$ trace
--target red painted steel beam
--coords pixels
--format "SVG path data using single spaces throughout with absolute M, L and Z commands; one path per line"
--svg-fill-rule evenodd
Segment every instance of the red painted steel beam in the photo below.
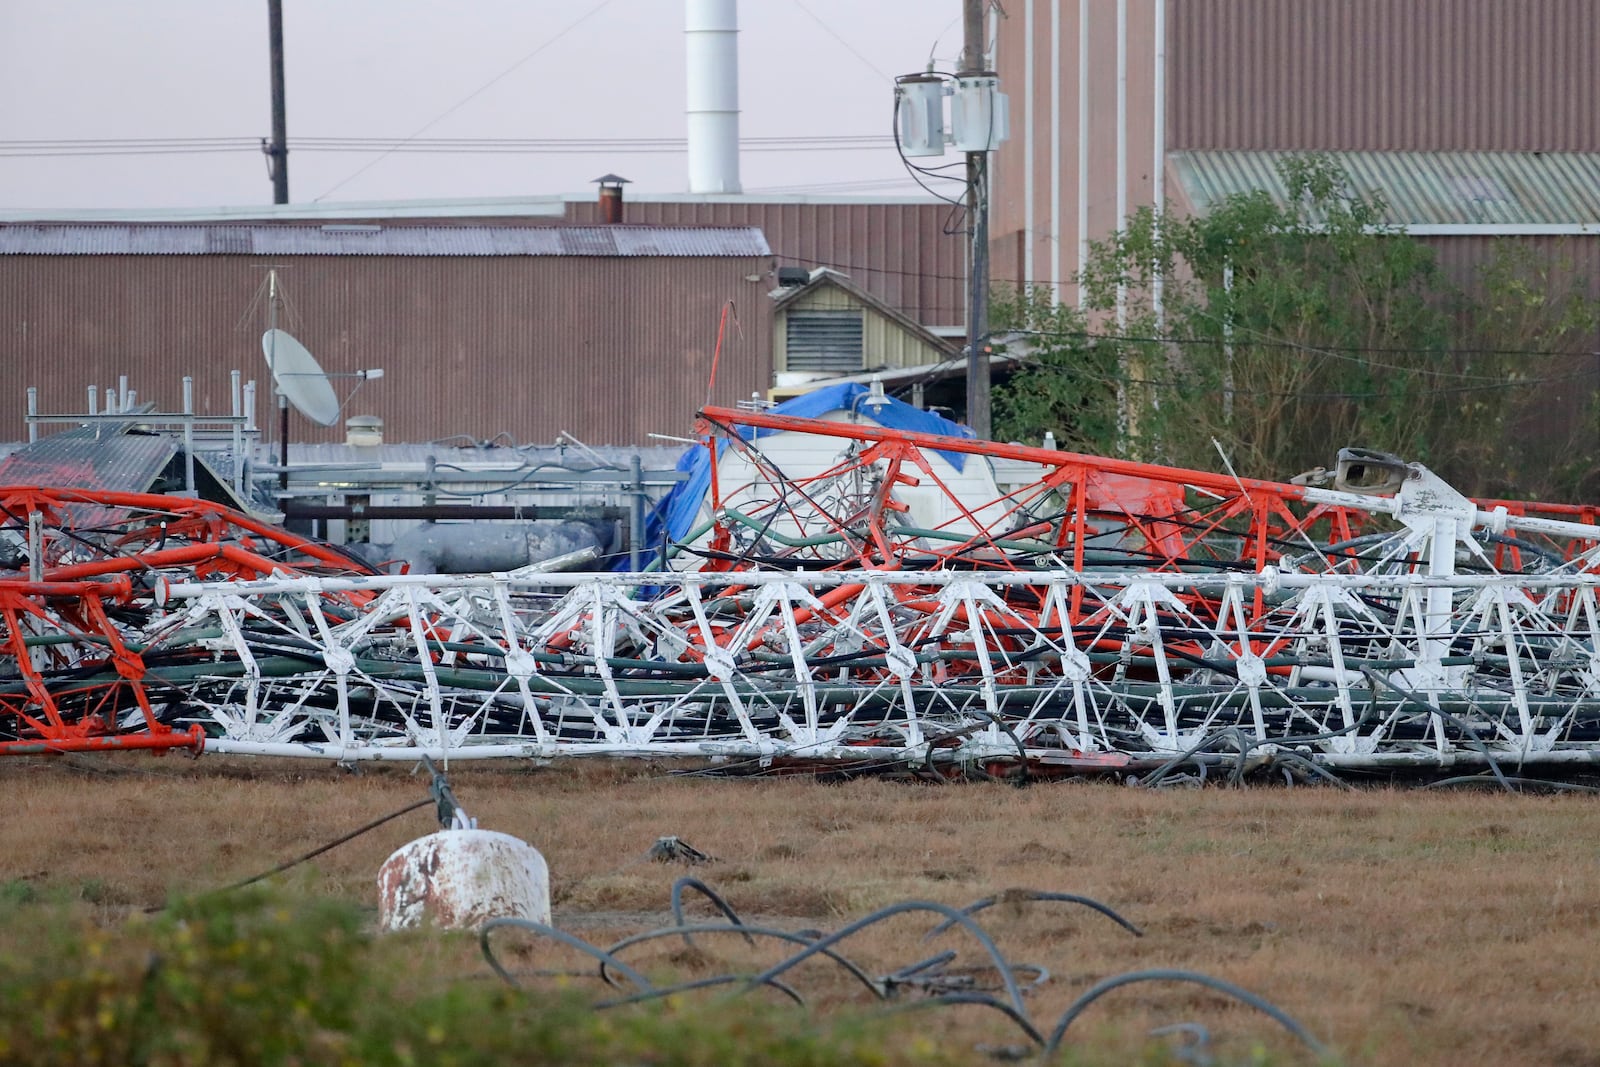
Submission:
M 835 437 L 868 442 L 900 441 L 919 448 L 1016 460 L 1058 468 L 1078 467 L 1108 473 L 1182 484 L 1235 495 L 1241 487 L 1290 500 L 1304 500 L 1305 487 L 1295 485 L 1136 462 L 1014 444 L 1008 444 L 894 429 L 872 425 L 843 423 L 708 406 L 700 412 L 701 417 L 713 423 Z
M 149 733 L 92 736 L 0 742 L 0 755 L 46 755 L 70 753 L 136 750 L 166 751 L 175 750 L 190 750 L 198 754 L 204 750 L 205 734 L 198 724 L 183 732 Z

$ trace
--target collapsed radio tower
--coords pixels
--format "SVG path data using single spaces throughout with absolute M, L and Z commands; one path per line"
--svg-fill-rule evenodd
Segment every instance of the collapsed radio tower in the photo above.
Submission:
M 1295 772 L 1589 765 L 1600 758 L 1600 531 L 1595 508 L 1467 500 L 1423 467 L 1347 450 L 1325 486 L 1276 483 L 851 423 L 709 408 L 700 416 L 709 484 L 703 523 L 663 549 L 649 574 L 377 575 L 330 549 L 197 500 L 25 488 L 0 489 L 11 568 L 0 585 L 0 752 L 172 747 L 343 760 L 608 755 L 714 757 L 752 767 L 813 765 L 1033 774 L 1152 770 L 1178 764 Z M 952 488 L 951 458 L 1021 467 L 1031 480 L 981 501 Z M 836 458 L 822 473 L 790 477 L 758 446 L 770 434 L 793 434 Z

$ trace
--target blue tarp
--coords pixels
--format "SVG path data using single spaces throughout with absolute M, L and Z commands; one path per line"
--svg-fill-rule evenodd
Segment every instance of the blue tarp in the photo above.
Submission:
M 869 404 L 862 398 L 869 394 L 869 388 L 856 382 L 822 388 L 774 406 L 772 414 L 817 419 L 836 411 L 853 411 L 861 418 L 888 428 L 952 437 L 973 438 L 970 428 L 890 397 L 880 403 Z M 698 446 L 687 448 L 676 464 L 677 471 L 689 473 L 687 479 L 676 484 L 648 515 L 645 523 L 646 555 L 659 560 L 663 545 L 683 538 L 691 530 L 709 489 L 711 472 L 709 451 Z M 739 427 L 740 438 L 750 440 L 773 435 L 782 431 Z M 938 453 L 958 471 L 965 469 L 966 454 L 942 451 Z M 717 451 L 719 459 L 728 442 L 718 438 Z M 627 561 L 624 557 L 615 569 L 627 570 Z

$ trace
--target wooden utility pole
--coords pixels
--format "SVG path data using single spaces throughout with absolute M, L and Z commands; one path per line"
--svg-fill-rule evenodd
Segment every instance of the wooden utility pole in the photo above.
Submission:
M 271 77 L 272 137 L 269 145 L 262 145 L 268 160 L 268 170 L 273 183 L 273 203 L 278 204 L 289 204 L 289 192 L 287 158 L 286 115 L 281 0 L 268 0 L 270 65 Z
M 967 204 L 971 242 L 970 246 L 967 312 L 968 352 L 966 381 L 967 422 L 979 439 L 991 439 L 990 369 L 987 354 L 989 280 L 987 151 L 967 151 L 966 156 Z M 978 75 L 986 70 L 984 12 L 986 0 L 963 0 L 964 45 L 958 77 Z

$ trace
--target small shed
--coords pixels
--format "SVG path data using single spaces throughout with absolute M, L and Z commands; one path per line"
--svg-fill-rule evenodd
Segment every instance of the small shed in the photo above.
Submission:
M 778 390 L 793 389 L 809 381 L 838 378 L 873 370 L 932 366 L 957 357 L 956 346 L 858 286 L 846 275 L 827 267 L 805 273 L 780 271 L 780 282 L 791 280 L 774 292 L 774 368 Z

